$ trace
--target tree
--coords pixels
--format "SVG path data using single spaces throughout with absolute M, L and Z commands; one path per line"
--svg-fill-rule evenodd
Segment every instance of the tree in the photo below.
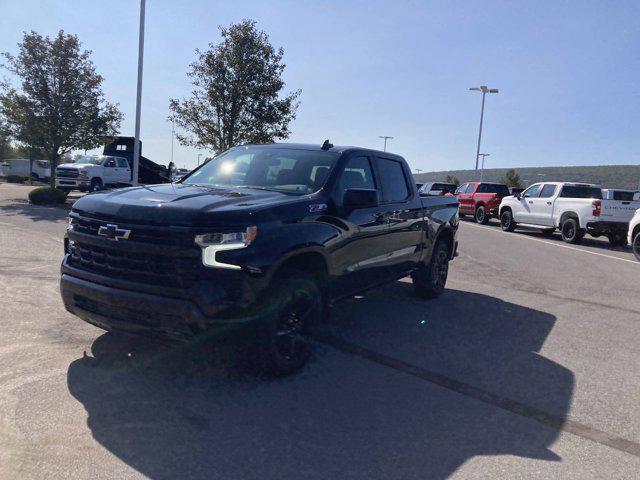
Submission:
M 285 139 L 290 135 L 289 124 L 295 118 L 300 90 L 281 96 L 281 92 L 285 85 L 282 75 L 286 65 L 282 61 L 284 52 L 282 48 L 276 49 L 271 45 L 267 33 L 257 30 L 255 21 L 245 20 L 228 28 L 220 27 L 222 42 L 216 45 L 209 43 L 209 50 L 203 52 L 196 50 L 197 60 L 191 64 L 188 74 L 194 87 L 191 97 L 181 100 L 171 99 L 169 107 L 172 112 L 169 118 L 189 133 L 176 135 L 181 144 L 212 150 L 218 153 L 238 144 L 249 143 L 270 143 L 277 139 Z
M 452 175 L 447 175 L 445 178 L 445 183 L 449 183 L 454 184 L 457 186 L 461 185 L 460 184 L 460 180 L 456 177 Z
M 65 34 L 61 29 L 55 38 L 44 37 L 35 32 L 25 33 L 17 56 L 7 53 L 3 54 L 6 60 L 5 68 L 20 82 L 19 89 L 4 81 L 0 86 L 0 113 L 6 120 L 13 138 L 34 150 L 43 152 L 51 162 L 51 186 L 55 187 L 55 169 L 60 158 L 74 149 L 91 149 L 100 145 L 103 138 L 117 134 L 123 116 L 116 105 L 106 102 L 101 87 L 104 78 L 97 73 L 90 57 L 91 51 L 83 50 L 77 36 Z
M 504 178 L 501 182 L 510 187 L 522 188 L 521 182 L 520 178 L 515 169 L 509 169 L 506 173 Z

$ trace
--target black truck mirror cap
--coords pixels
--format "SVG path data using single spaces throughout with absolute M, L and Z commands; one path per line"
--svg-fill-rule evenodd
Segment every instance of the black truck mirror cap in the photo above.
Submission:
M 378 205 L 378 192 L 374 189 L 364 189 L 354 188 L 345 190 L 343 198 L 343 206 L 351 208 L 361 208 L 374 207 Z

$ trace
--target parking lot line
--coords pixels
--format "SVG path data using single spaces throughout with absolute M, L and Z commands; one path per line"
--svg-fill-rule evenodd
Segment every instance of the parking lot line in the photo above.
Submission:
M 618 257 L 582 249 L 545 240 L 534 238 L 524 235 L 515 235 L 511 234 L 515 237 L 529 240 L 571 250 L 579 252 L 608 258 L 633 264 L 640 265 L 640 262 L 633 260 L 625 259 Z M 461 222 L 461 224 L 467 225 L 478 228 L 499 233 L 504 235 L 506 233 L 501 230 L 486 226 L 483 226 L 471 223 Z
M 316 340 L 339 351 L 357 356 L 372 362 L 421 379 L 449 390 L 521 416 L 558 430 L 570 433 L 582 438 L 640 458 L 640 443 L 616 436 L 570 419 L 552 414 L 474 386 L 380 353 L 341 339 L 330 334 L 326 335 L 315 335 Z

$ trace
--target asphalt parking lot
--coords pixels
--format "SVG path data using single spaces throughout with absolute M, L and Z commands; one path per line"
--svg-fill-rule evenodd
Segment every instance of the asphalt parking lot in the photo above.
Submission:
M 447 293 L 433 302 L 414 299 L 409 282 L 401 281 L 337 305 L 332 324 L 322 329 L 315 358 L 300 374 L 280 380 L 262 378 L 247 371 L 228 346 L 183 349 L 101 331 L 66 313 L 60 300 L 57 281 L 66 221 L 66 209 L 29 206 L 24 200 L 28 187 L 0 183 L 0 479 L 134 478 L 259 479 L 308 478 L 328 479 L 547 478 L 639 478 L 640 466 L 640 265 L 627 248 L 610 249 L 607 242 L 587 237 L 583 246 L 571 246 L 535 233 L 504 233 L 497 227 L 461 222 L 460 255 L 452 262 Z

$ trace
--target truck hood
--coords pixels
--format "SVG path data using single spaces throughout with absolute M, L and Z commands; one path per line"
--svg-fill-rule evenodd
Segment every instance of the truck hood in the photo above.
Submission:
M 300 196 L 278 192 L 255 189 L 232 187 L 228 188 L 173 184 L 162 184 L 127 188 L 106 192 L 99 192 L 86 195 L 78 200 L 72 210 L 78 213 L 116 221 L 128 221 L 134 223 L 169 225 L 200 226 L 216 224 L 226 224 L 230 225 L 258 220 L 257 215 L 260 211 L 277 206 L 300 201 Z
M 95 165 L 87 164 L 64 163 L 57 166 L 57 168 L 59 168 L 78 169 L 76 170 L 92 167 L 96 166 Z

